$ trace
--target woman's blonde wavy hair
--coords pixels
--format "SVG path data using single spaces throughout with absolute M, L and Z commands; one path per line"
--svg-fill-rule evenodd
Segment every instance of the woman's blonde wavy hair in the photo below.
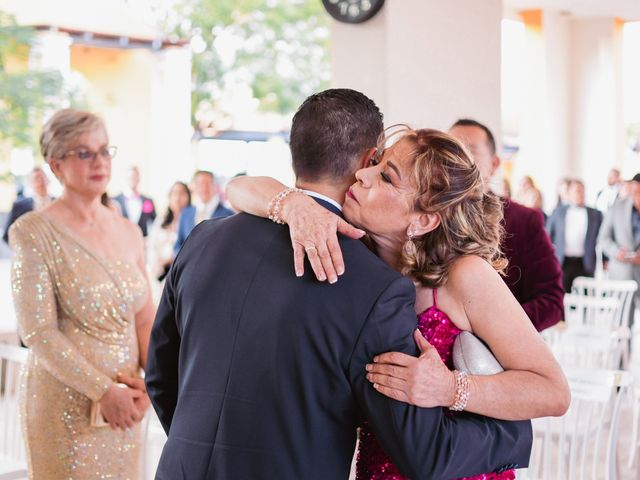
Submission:
M 503 207 L 499 197 L 486 189 L 479 171 L 463 144 L 446 133 L 432 129 L 415 130 L 401 124 L 391 133 L 386 135 L 383 141 L 386 145 L 389 140 L 406 140 L 411 146 L 412 182 L 416 189 L 414 207 L 416 211 L 437 214 L 441 225 L 427 234 L 409 239 L 403 250 L 400 265 L 402 274 L 410 277 L 425 287 L 436 288 L 446 284 L 451 267 L 458 258 L 467 255 L 476 255 L 484 259 L 502 274 L 508 263 L 500 251 L 503 229 L 501 223 L 503 216 Z

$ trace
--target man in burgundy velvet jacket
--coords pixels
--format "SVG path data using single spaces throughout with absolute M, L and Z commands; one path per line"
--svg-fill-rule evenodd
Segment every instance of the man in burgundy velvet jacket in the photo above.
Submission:
M 563 303 L 564 291 L 562 283 L 562 271 L 554 252 L 554 248 L 545 229 L 543 216 L 540 211 L 531 209 L 505 198 L 504 203 L 504 225 L 505 235 L 502 245 L 503 251 L 509 262 L 506 276 L 504 280 L 531 320 L 537 330 L 541 331 L 558 323 L 563 317 Z M 466 144 L 487 185 L 498 167 L 500 160 L 496 153 L 495 141 L 490 129 L 475 120 L 460 119 L 451 128 L 449 133 Z

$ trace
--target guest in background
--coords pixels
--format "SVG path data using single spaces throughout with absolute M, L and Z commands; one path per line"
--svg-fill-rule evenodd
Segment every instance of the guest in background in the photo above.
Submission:
M 529 176 L 524 176 L 520 182 L 518 191 L 516 195 L 516 201 L 525 206 L 534 209 L 542 211 L 543 209 L 543 201 L 541 192 L 535 185 L 532 178 Z
M 508 261 L 508 265 L 504 279 L 511 291 L 523 308 L 537 330 L 541 331 L 559 322 L 563 317 L 563 301 L 562 272 L 544 225 L 543 217 L 540 211 L 527 208 L 511 200 L 503 198 L 504 212 L 504 234 L 501 248 Z M 490 180 L 500 165 L 500 159 L 496 152 L 496 146 L 493 134 L 486 126 L 472 119 L 459 119 L 448 132 L 466 144 L 470 151 L 472 158 L 478 166 L 486 185 L 490 185 Z
M 603 189 L 598 192 L 596 199 L 596 208 L 604 214 L 614 204 L 618 197 L 622 186 L 620 171 L 616 168 L 612 168 L 609 172 L 607 178 L 607 184 Z
M 48 179 L 43 169 L 39 167 L 35 167 L 30 173 L 28 179 L 28 185 L 32 196 L 28 197 L 19 197 L 13 204 L 6 223 L 3 235 L 3 240 L 8 243 L 8 231 L 12 224 L 22 215 L 33 210 L 38 211 L 50 203 L 53 199 L 48 192 Z
M 113 198 L 119 204 L 122 215 L 126 217 L 133 223 L 138 225 L 142 232 L 143 236 L 147 237 L 149 225 L 152 224 L 156 217 L 155 205 L 151 198 L 143 195 L 139 192 L 140 174 L 138 167 L 133 166 L 129 168 L 128 177 L 129 186 L 127 190 Z
M 193 204 L 185 208 L 180 217 L 178 228 L 178 234 L 173 253 L 177 253 L 193 228 L 202 221 L 212 218 L 231 216 L 234 212 L 224 206 L 221 202 L 219 188 L 215 182 L 215 178 L 212 172 L 200 170 L 194 174 L 193 183 Z
M 616 201 L 619 201 L 627 199 L 631 196 L 632 184 L 634 183 L 631 181 L 625 180 L 621 180 L 621 185 Z
M 12 268 L 13 295 L 20 336 L 30 350 L 22 381 L 22 421 L 30 479 L 137 478 L 141 451 L 140 423 L 150 402 L 138 372 L 145 367 L 150 331 L 155 312 L 145 271 L 143 238 L 139 230 L 114 210 L 105 206 L 103 195 L 111 177 L 111 161 L 116 149 L 109 142 L 104 122 L 92 113 L 69 109 L 57 111 L 44 127 L 40 139 L 42 155 L 63 187 L 62 195 L 41 210 L 28 213 L 16 221 L 9 231 L 10 244 L 15 252 Z M 99 426 L 104 419 L 111 428 Z
M 629 198 L 618 200 L 605 214 L 598 238 L 598 245 L 609 259 L 608 268 L 609 278 L 613 280 L 628 280 L 632 279 L 640 283 L 640 222 L 640 172 L 633 177 L 630 183 L 630 194 Z M 635 297 L 637 303 L 639 296 L 638 291 Z
M 569 204 L 556 207 L 547 221 L 546 228 L 555 247 L 555 252 L 562 267 L 563 275 L 563 285 L 566 292 L 570 292 L 573 281 L 576 277 L 583 276 L 593 277 L 596 266 L 596 247 L 598 234 L 602 221 L 602 213 L 595 209 L 585 206 L 585 193 L 584 184 L 579 180 L 570 180 L 568 191 Z
M 191 204 L 191 193 L 187 185 L 182 182 L 175 182 L 169 192 L 169 204 L 165 215 L 157 218 L 150 230 L 147 242 L 147 260 L 148 270 L 153 280 L 153 285 L 159 288 L 154 289 L 154 298 L 159 298 L 159 294 L 165 277 L 169 270 L 174 256 L 174 248 L 177 238 L 179 220 L 183 209 Z

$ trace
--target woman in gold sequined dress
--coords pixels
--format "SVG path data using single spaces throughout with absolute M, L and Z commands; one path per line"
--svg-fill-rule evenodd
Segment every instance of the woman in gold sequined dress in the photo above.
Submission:
M 111 175 L 111 159 L 115 151 L 109 146 L 106 129 L 101 119 L 90 113 L 67 109 L 56 113 L 44 127 L 40 140 L 42 153 L 64 188 L 62 195 L 43 210 L 23 215 L 9 231 L 10 243 L 15 252 L 12 270 L 13 291 L 21 338 L 29 348 L 29 360 L 23 375 L 22 423 L 26 443 L 30 478 L 38 480 L 108 478 L 121 480 L 137 478 L 139 468 L 140 434 L 139 424 L 149 403 L 139 371 L 145 365 L 149 334 L 155 312 L 145 274 L 143 239 L 139 229 L 101 202 Z M 108 426 L 95 426 L 91 420 L 92 402 L 98 405 Z

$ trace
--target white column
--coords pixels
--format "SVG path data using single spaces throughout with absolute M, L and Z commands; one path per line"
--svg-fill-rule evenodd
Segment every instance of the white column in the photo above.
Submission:
M 622 104 L 621 79 L 621 42 L 617 24 L 613 18 L 601 18 L 597 19 L 575 19 L 572 23 L 572 112 L 571 127 L 574 171 L 579 173 L 586 182 L 588 198 L 593 198 L 597 190 L 605 184 L 607 171 L 621 160 L 623 145 Z
M 521 79 L 523 84 L 520 90 L 520 120 L 519 151 L 514 163 L 512 179 L 515 192 L 522 177 L 526 175 L 531 176 L 543 194 L 545 210 L 550 211 L 556 204 L 557 184 L 559 179 L 564 176 L 573 175 L 571 130 L 572 80 L 571 62 L 572 58 L 571 25 L 571 18 L 560 13 L 536 10 L 522 13 L 525 29 L 524 51 L 522 52 L 524 73 Z
M 38 31 L 36 35 L 36 39 L 30 50 L 29 63 L 30 68 L 41 70 L 51 70 L 58 71 L 65 77 L 69 76 L 71 68 L 71 55 L 70 48 L 73 41 L 68 34 L 55 31 Z
M 377 17 L 361 25 L 348 25 L 334 22 L 332 42 L 332 64 L 333 84 L 337 87 L 349 87 L 362 91 L 375 100 L 384 112 L 386 125 L 401 122 L 420 127 L 447 129 L 458 117 L 473 117 L 488 125 L 500 140 L 500 29 L 502 14 L 501 0 L 447 0 L 389 0 Z
M 190 118 L 191 104 L 191 54 L 189 46 L 168 48 L 156 54 L 156 61 L 151 79 L 150 106 L 151 141 L 150 156 L 145 169 L 149 181 L 145 187 L 158 201 L 159 205 L 165 205 L 169 188 L 177 180 L 188 181 L 195 169 L 195 160 L 191 155 L 191 146 L 190 142 L 192 134 Z

